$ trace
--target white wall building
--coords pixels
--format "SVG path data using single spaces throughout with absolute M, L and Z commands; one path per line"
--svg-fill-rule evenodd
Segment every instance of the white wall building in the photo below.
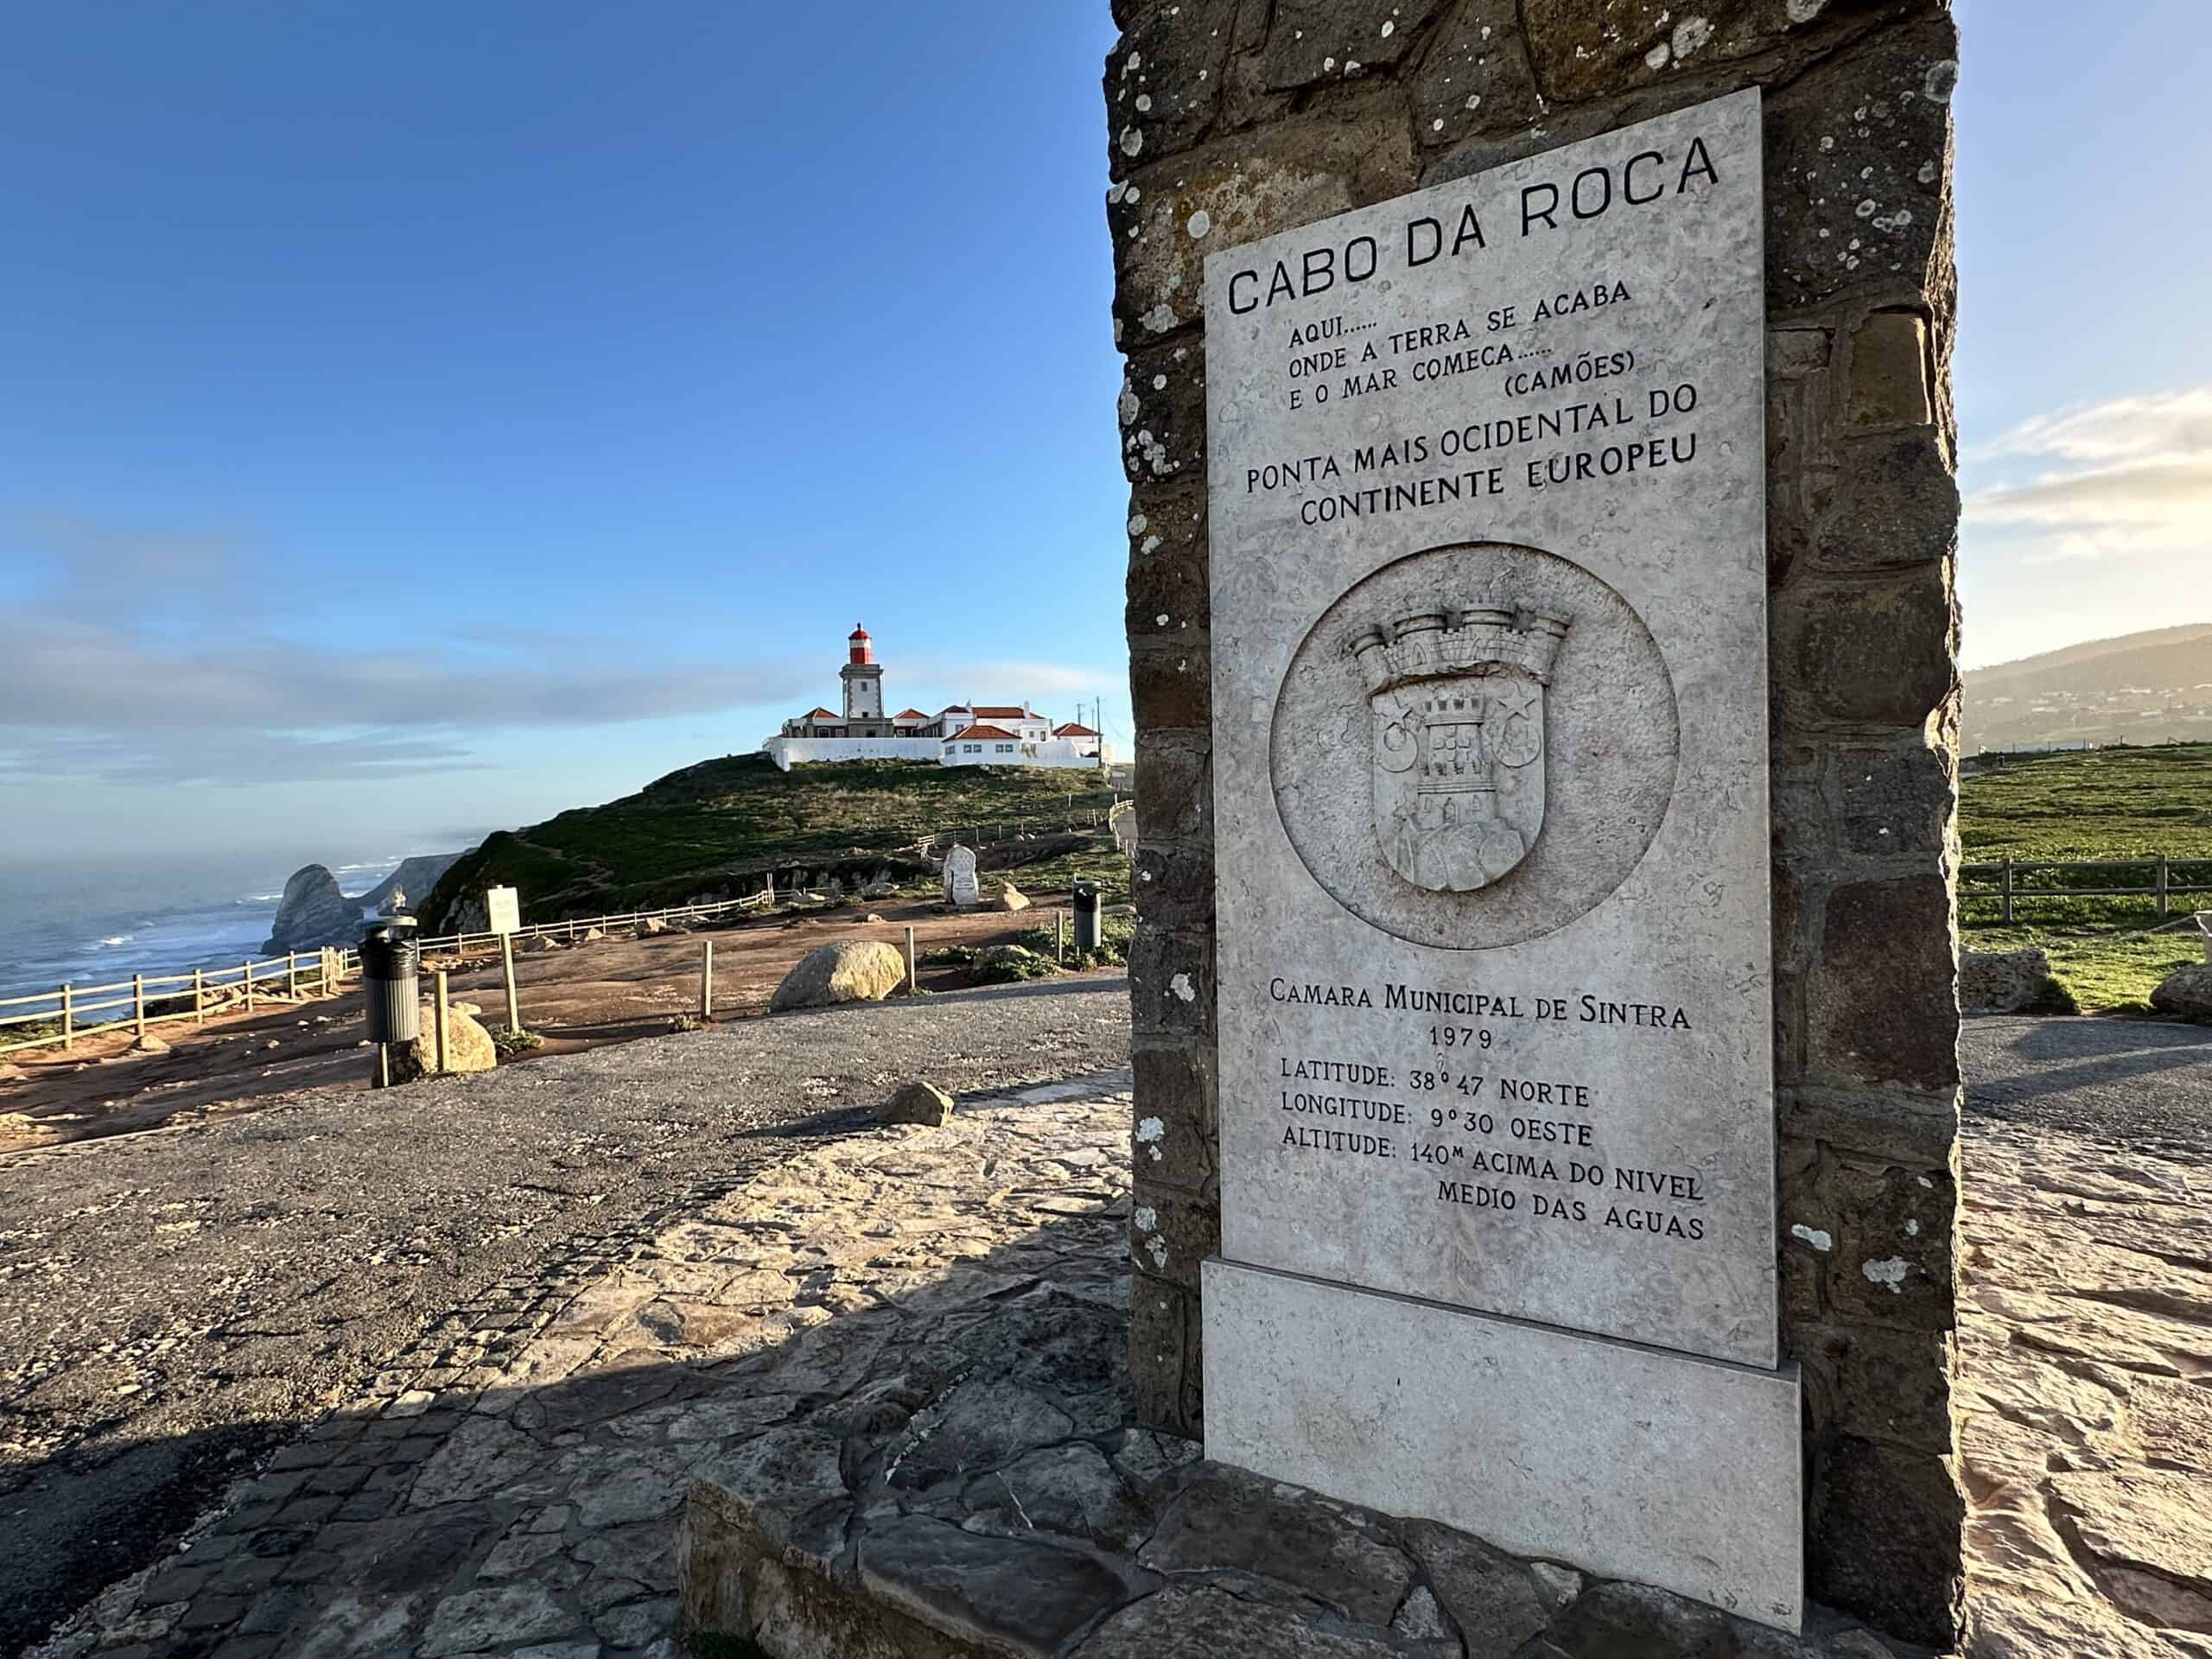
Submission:
M 955 703 L 931 716 L 910 707 L 887 717 L 883 714 L 882 666 L 874 660 L 872 637 L 858 625 L 848 639 L 848 660 L 842 669 L 843 714 L 819 707 L 784 723 L 780 732 L 760 746 L 781 770 L 808 762 L 863 760 L 906 760 L 950 766 L 974 765 L 1100 769 L 1112 761 L 1111 749 L 1092 728 L 1071 722 L 1058 726 L 1025 704 Z

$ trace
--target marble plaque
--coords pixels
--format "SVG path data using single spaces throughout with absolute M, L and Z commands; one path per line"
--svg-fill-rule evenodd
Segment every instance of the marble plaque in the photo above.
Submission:
M 1751 91 L 1208 257 L 1206 270 L 1223 1230 L 1227 1261 L 1756 1367 L 1774 1367 L 1777 1345 L 1768 826 L 1761 143 L 1759 94 Z

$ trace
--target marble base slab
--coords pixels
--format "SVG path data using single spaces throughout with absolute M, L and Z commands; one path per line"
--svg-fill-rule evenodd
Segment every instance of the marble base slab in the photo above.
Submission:
M 1796 1368 L 1760 1370 L 1215 1259 L 1203 1264 L 1205 1448 L 1208 1458 L 1395 1514 L 1431 1518 L 1478 1535 L 1516 1554 L 1558 1559 L 1596 1574 L 1656 1585 L 1783 1630 L 1798 1630 L 1803 1606 L 1799 1382 Z

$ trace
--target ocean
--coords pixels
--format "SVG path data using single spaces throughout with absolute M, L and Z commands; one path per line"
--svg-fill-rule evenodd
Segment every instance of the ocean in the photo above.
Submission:
M 65 982 L 79 985 L 126 980 L 133 972 L 175 972 L 261 957 L 287 877 L 308 862 L 327 862 L 347 894 L 366 893 L 406 856 L 458 850 L 468 841 L 448 845 L 413 847 L 385 853 L 362 852 L 331 863 L 333 854 L 213 853 L 193 856 L 13 859 L 0 862 L 0 998 L 52 989 Z

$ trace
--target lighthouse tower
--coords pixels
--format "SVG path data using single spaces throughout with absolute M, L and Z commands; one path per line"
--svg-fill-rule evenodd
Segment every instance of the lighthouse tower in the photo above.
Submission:
M 874 662 L 871 638 L 863 626 L 857 625 L 849 638 L 849 662 L 840 671 L 843 685 L 844 715 L 852 736 L 888 734 L 889 728 L 883 725 L 882 667 Z M 861 723 L 868 723 L 873 729 L 863 733 Z

